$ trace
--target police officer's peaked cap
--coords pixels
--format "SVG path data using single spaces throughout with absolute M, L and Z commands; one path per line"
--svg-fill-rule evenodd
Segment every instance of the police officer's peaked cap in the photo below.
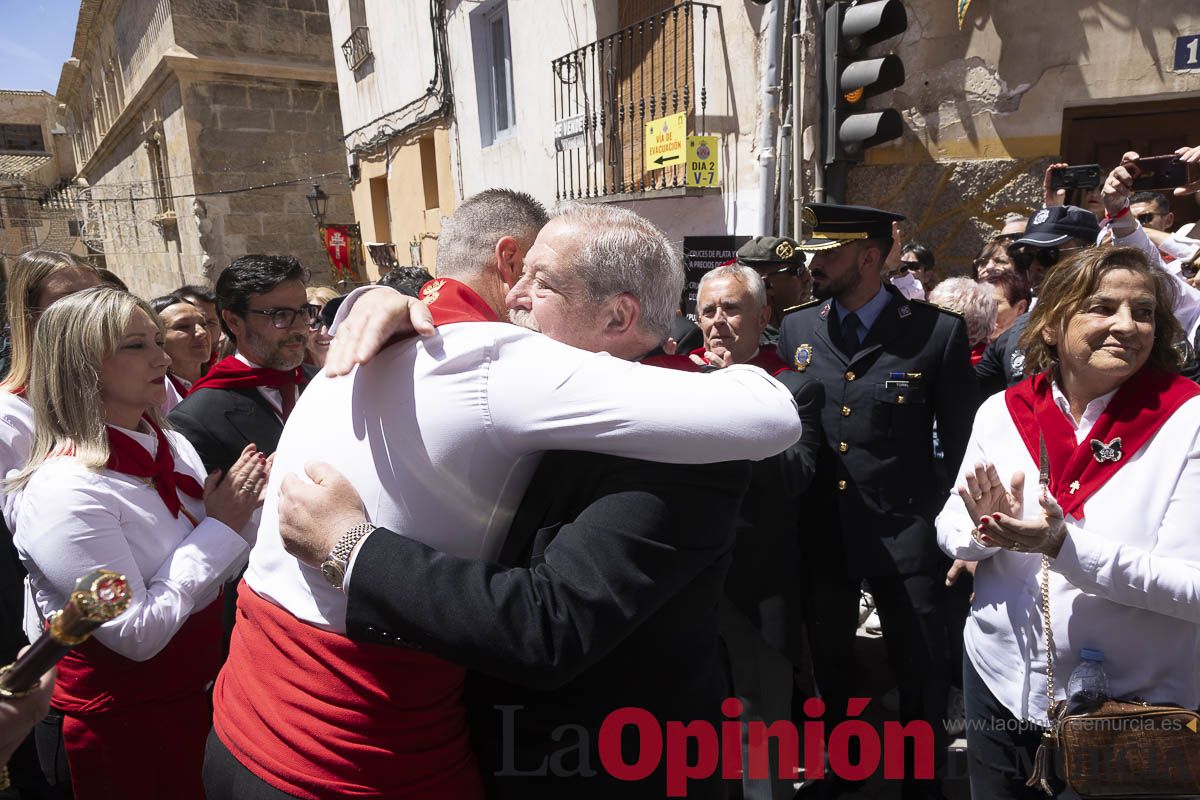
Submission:
M 799 245 L 800 250 L 815 252 L 832 249 L 851 242 L 869 239 L 892 239 L 892 223 L 904 220 L 905 216 L 869 207 L 813 203 L 804 206 L 801 217 L 803 238 Z
M 786 237 L 758 236 L 747 242 L 738 249 L 736 256 L 738 262 L 752 267 L 765 266 L 773 264 L 787 264 L 804 265 L 805 257 L 794 240 Z

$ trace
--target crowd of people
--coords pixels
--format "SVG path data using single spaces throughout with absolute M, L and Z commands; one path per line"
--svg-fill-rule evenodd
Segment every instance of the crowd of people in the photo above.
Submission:
M 0 444 L 5 552 L 0 568 L 4 659 L 38 637 L 82 573 L 107 568 L 128 578 L 131 607 L 70 652 L 30 695 L 0 699 L 1 750 L 19 797 L 247 799 L 616 797 L 699 797 L 792 798 L 797 788 L 831 798 L 858 788 L 834 753 L 838 726 L 863 713 L 855 642 L 864 590 L 878 615 L 901 722 L 926 726 L 933 746 L 900 752 L 902 797 L 942 797 L 949 697 L 963 698 L 973 796 L 1035 798 L 1026 768 L 1083 648 L 1103 651 L 1113 696 L 1200 706 L 1200 543 L 1189 533 L 1200 470 L 1198 242 L 1174 227 L 1167 197 L 1132 192 L 1134 152 L 1077 206 L 1048 186 L 1043 208 L 997 226 L 965 275 L 940 275 L 932 247 L 901 239 L 903 216 L 871 207 L 806 204 L 801 237 L 756 236 L 696 285 L 694 324 L 682 315 L 684 269 L 676 247 L 646 219 L 618 207 L 567 205 L 551 213 L 525 193 L 495 188 L 465 200 L 443 224 L 435 273 L 403 267 L 346 296 L 313 284 L 297 258 L 254 254 L 233 260 L 210 288 L 191 285 L 146 302 L 94 267 L 66 253 L 30 250 L 7 266 L 7 372 L 0 386 Z M 804 743 L 782 736 L 765 748 L 754 723 L 793 724 L 830 747 L 823 774 L 796 773 Z M 722 727 L 720 766 L 710 759 L 700 723 Z

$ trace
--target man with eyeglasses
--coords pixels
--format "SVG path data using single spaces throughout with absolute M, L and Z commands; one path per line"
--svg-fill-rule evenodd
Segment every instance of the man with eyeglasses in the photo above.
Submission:
M 805 264 L 805 256 L 795 241 L 787 237 L 758 236 L 745 243 L 736 253 L 736 262 L 755 269 L 763 280 L 767 291 L 767 301 L 771 308 L 771 318 L 763 334 L 764 343 L 774 344 L 778 343 L 780 326 L 784 315 L 787 311 L 811 299 L 812 279 L 811 274 Z
M 228 470 L 249 443 L 265 458 L 275 452 L 285 421 L 295 404 L 298 393 L 315 372 L 315 368 L 302 368 L 309 329 L 318 323 L 317 307 L 307 303 L 305 284 L 307 272 L 296 258 L 288 256 L 248 255 L 236 259 L 219 276 L 215 290 L 221 329 L 237 345 L 234 354 L 219 361 L 194 384 L 188 397 L 172 410 L 168 420 L 193 444 L 208 470 Z M 236 599 L 236 583 L 226 585 L 224 624 L 227 643 L 233 625 Z M 256 512 L 248 524 L 257 529 L 260 512 Z

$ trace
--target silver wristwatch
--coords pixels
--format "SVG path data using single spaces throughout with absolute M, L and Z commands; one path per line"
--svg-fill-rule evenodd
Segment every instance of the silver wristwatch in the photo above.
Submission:
M 344 582 L 350 556 L 354 548 L 361 539 L 377 528 L 369 523 L 359 523 L 347 530 L 338 540 L 320 567 L 322 573 L 326 580 L 336 589 L 344 592 Z

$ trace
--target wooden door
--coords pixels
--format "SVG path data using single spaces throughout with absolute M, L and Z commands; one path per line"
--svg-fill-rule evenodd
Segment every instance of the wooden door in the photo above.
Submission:
M 1066 109 L 1064 115 L 1062 142 L 1062 156 L 1070 164 L 1099 163 L 1105 174 L 1117 165 L 1125 152 L 1133 150 L 1143 156 L 1165 155 L 1182 146 L 1200 145 L 1200 97 L 1187 99 Z M 1165 191 L 1171 201 L 1176 226 L 1200 220 L 1200 207 L 1195 196 L 1178 198 Z

